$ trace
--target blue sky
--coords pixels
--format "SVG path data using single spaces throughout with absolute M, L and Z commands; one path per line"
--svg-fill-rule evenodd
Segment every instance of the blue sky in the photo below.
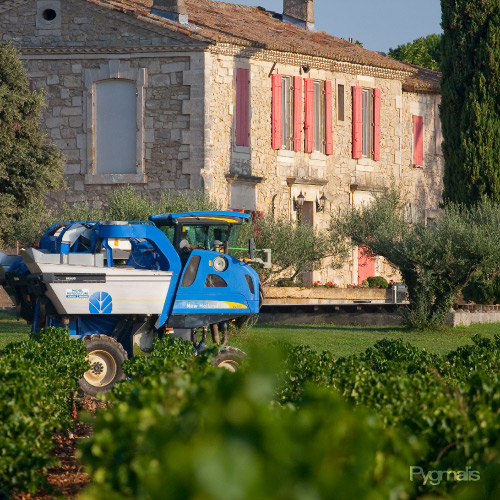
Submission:
M 389 48 L 394 48 L 401 44 L 409 42 L 419 37 L 442 32 L 440 25 L 441 17 L 440 0 L 314 0 L 315 20 L 318 29 L 339 37 L 347 39 L 351 37 L 362 42 L 365 48 L 387 52 Z M 277 12 L 282 12 L 283 0 L 231 0 L 230 3 L 258 6 Z

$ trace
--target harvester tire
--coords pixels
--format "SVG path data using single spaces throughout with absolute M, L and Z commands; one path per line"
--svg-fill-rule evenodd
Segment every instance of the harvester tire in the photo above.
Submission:
M 229 371 L 234 372 L 238 371 L 242 363 L 246 360 L 247 356 L 243 351 L 234 347 L 223 347 L 215 357 L 213 363 L 215 367 L 223 368 Z
M 79 381 L 80 388 L 88 395 L 95 396 L 100 393 L 105 393 L 110 391 L 115 383 L 125 377 L 121 369 L 122 364 L 127 358 L 127 354 L 125 350 L 119 342 L 113 338 L 106 335 L 94 334 L 86 336 L 83 340 L 88 352 L 88 360 L 90 361 L 91 367 Z

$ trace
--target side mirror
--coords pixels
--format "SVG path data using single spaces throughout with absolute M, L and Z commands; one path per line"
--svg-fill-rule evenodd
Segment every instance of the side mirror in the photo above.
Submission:
M 252 239 L 249 239 L 249 253 L 250 259 L 253 261 L 255 259 L 256 251 L 256 246 L 254 238 L 250 238 Z

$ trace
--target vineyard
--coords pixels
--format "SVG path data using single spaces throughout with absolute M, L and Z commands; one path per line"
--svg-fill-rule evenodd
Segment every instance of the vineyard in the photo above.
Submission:
M 399 340 L 381 340 L 361 354 L 336 359 L 328 352 L 319 353 L 307 347 L 277 343 L 264 350 L 252 352 L 246 367 L 235 374 L 211 366 L 214 350 L 208 349 L 196 357 L 191 343 L 169 337 L 157 342 L 152 355 L 126 361 L 123 369 L 129 379 L 114 386 L 107 409 L 98 412 L 92 437 L 83 441 L 77 456 L 93 480 L 80 497 L 86 499 L 204 498 L 209 499 L 312 499 L 333 498 L 379 499 L 444 498 L 447 494 L 459 499 L 498 498 L 500 380 L 499 373 L 500 335 L 492 340 L 475 336 L 472 343 L 443 355 L 432 354 Z M 34 491 L 43 486 L 45 473 L 56 461 L 50 453 L 53 435 L 74 425 L 76 382 L 86 368 L 84 344 L 70 339 L 63 330 L 50 329 L 29 340 L 8 346 L 0 355 L 0 390 L 2 397 L 0 444 L 0 496 L 7 498 L 16 491 Z M 409 478 L 410 467 L 419 467 L 424 471 L 456 471 L 449 479 L 427 482 L 424 477 Z M 477 470 L 479 482 L 458 472 Z

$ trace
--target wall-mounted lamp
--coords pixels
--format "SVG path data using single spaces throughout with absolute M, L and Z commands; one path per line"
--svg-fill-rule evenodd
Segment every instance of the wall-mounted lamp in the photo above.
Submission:
M 294 208 L 298 213 L 298 218 L 300 219 L 302 214 L 303 204 L 304 206 L 305 197 L 302 193 L 302 190 L 297 197 L 297 198 L 294 197 L 293 202 L 294 200 Z
M 307 74 L 310 70 L 310 67 L 308 65 L 304 65 L 303 67 L 302 65 L 302 71 Z
M 323 212 L 325 211 L 326 203 L 327 199 L 324 193 L 323 193 L 318 202 L 318 199 L 316 199 L 316 212 Z

